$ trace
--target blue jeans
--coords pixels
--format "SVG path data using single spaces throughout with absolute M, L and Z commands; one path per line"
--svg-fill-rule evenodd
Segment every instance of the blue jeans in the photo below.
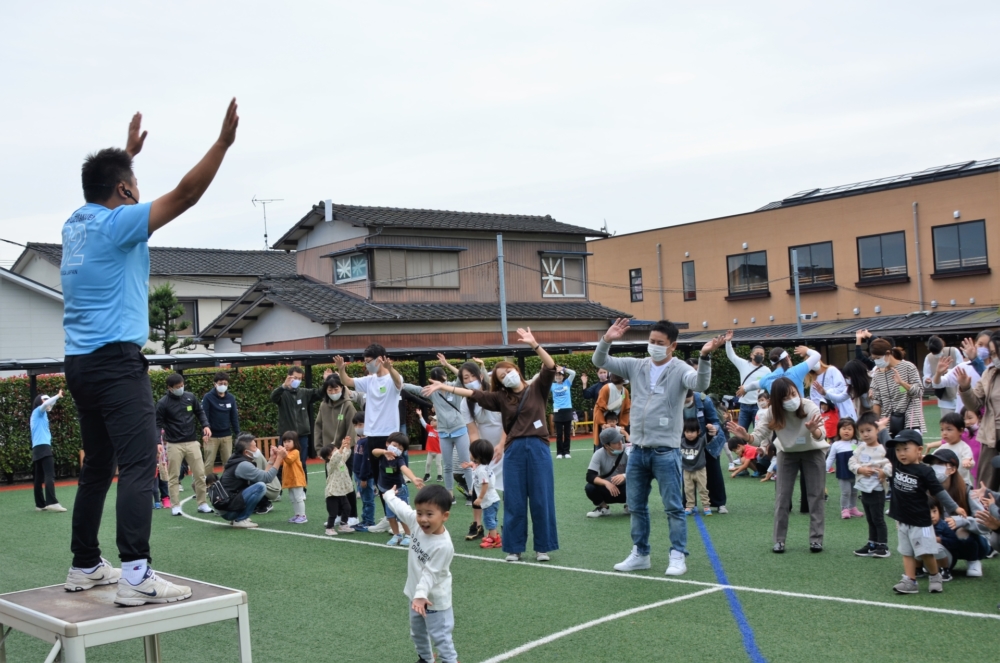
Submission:
M 498 520 L 497 518 L 499 507 L 499 502 L 497 502 L 483 510 L 482 524 L 485 531 L 488 532 L 497 529 Z
M 552 456 L 547 441 L 537 437 L 519 437 L 507 443 L 503 459 L 504 467 L 504 533 L 502 549 L 508 553 L 521 553 L 526 550 L 527 540 L 528 511 L 530 506 L 533 536 L 533 544 L 535 552 L 550 552 L 558 549 L 554 493 L 554 477 Z
M 266 485 L 263 481 L 252 484 L 242 491 L 242 496 L 245 503 L 244 507 L 240 512 L 230 511 L 225 511 L 220 514 L 222 518 L 228 521 L 238 521 L 246 519 L 253 513 L 266 491 Z
M 683 475 L 679 449 L 668 447 L 644 447 L 633 445 L 626 470 L 627 502 L 631 515 L 631 537 L 639 555 L 650 555 L 649 543 L 650 521 L 648 502 L 651 489 L 651 482 L 655 478 L 659 487 L 661 497 L 668 519 L 671 544 L 671 550 L 676 550 L 686 555 L 687 530 L 683 506 Z
M 369 479 L 366 483 L 366 487 L 361 487 L 361 481 L 357 479 L 357 489 L 362 501 L 362 506 L 361 523 L 366 526 L 370 526 L 375 524 L 375 502 L 374 479 Z
M 405 482 L 396 489 L 396 497 L 400 500 L 408 504 L 409 499 L 408 488 Z M 385 509 L 385 514 L 388 519 L 396 519 L 396 515 L 394 512 L 393 513 L 386 502 Z M 383 491 L 380 487 L 381 492 L 385 493 L 387 489 Z
M 738 425 L 748 430 L 750 426 L 754 421 L 759 408 L 757 404 L 747 404 L 741 403 L 740 406 Z

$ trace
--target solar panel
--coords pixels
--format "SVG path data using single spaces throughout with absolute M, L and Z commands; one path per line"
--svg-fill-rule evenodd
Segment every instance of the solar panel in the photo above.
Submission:
M 804 190 L 791 195 L 783 199 L 782 202 L 786 201 L 799 199 L 807 197 L 821 190 L 818 188 L 811 188 L 813 189 Z
M 912 175 L 910 179 L 917 179 L 935 176 L 944 173 L 960 170 L 976 162 L 974 161 L 966 161 L 964 162 L 929 168 Z

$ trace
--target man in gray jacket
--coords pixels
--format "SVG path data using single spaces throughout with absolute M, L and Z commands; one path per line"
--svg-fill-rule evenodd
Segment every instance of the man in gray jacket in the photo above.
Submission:
M 249 433 L 241 433 L 237 438 L 232 456 L 227 460 L 223 474 L 218 479 L 231 497 L 229 505 L 219 508 L 221 517 L 230 522 L 234 528 L 253 528 L 258 527 L 249 518 L 265 495 L 268 483 L 274 480 L 286 454 L 285 447 L 276 445 L 272 448 L 268 464 L 264 470 L 258 469 L 253 459 L 258 452 L 255 437 Z
M 626 473 L 627 500 L 631 518 L 632 553 L 614 568 L 620 571 L 650 569 L 650 524 L 648 502 L 652 479 L 656 479 L 669 523 L 671 548 L 667 575 L 683 575 L 686 571 L 686 546 L 687 532 L 683 503 L 683 477 L 679 449 L 683 428 L 683 409 L 688 390 L 706 391 L 711 379 L 711 353 L 724 344 L 724 336 L 718 336 L 703 345 L 697 371 L 684 361 L 672 358 L 677 346 L 678 328 L 668 321 L 659 321 L 651 328 L 647 348 L 650 357 L 642 359 L 609 357 L 608 352 L 613 341 L 622 338 L 629 326 L 628 319 L 618 319 L 603 336 L 593 356 L 593 364 L 629 380 L 632 391 L 630 434 L 632 446 Z

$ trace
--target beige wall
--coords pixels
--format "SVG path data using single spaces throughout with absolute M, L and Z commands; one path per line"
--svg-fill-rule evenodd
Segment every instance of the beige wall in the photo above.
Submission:
M 643 319 L 660 319 L 661 311 L 657 265 L 657 244 L 661 246 L 663 289 L 677 291 L 663 293 L 664 314 L 669 319 L 690 323 L 691 330 L 700 329 L 704 320 L 710 330 L 795 323 L 795 300 L 787 291 L 791 286 L 788 247 L 832 240 L 836 291 L 801 294 L 803 313 L 818 312 L 820 321 L 875 316 L 874 306 L 881 306 L 881 315 L 903 314 L 918 310 L 918 280 L 912 202 L 918 202 L 920 252 L 925 309 L 936 299 L 939 311 L 951 309 L 950 300 L 966 306 L 973 297 L 977 306 L 997 305 L 1000 295 L 1000 277 L 996 274 L 935 279 L 931 227 L 955 223 L 953 211 L 960 210 L 962 222 L 984 219 L 991 270 L 1000 266 L 1000 214 L 1000 173 L 987 174 L 669 227 L 589 242 L 587 249 L 595 254 L 588 259 L 590 298 Z M 900 230 L 906 232 L 908 283 L 856 288 L 859 279 L 857 237 Z M 767 250 L 769 280 L 786 277 L 770 284 L 770 297 L 728 302 L 727 255 Z M 683 302 L 681 265 L 686 259 L 695 261 L 697 300 Z M 629 297 L 629 269 L 642 268 L 645 301 L 633 304 Z

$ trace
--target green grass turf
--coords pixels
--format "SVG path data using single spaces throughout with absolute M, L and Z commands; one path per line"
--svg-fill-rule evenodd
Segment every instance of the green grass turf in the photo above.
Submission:
M 408 637 L 406 600 L 402 593 L 406 570 L 403 550 L 353 543 L 359 540 L 383 545 L 389 535 L 359 534 L 317 539 L 259 531 L 235 531 L 155 511 L 152 545 L 156 569 L 248 591 L 254 660 L 298 663 L 327 660 L 408 661 L 416 659 Z M 476 556 L 453 560 L 456 645 L 463 662 L 482 661 L 532 641 L 601 617 L 698 591 L 705 586 L 663 581 L 670 539 L 662 510 L 654 508 L 651 540 L 653 569 L 631 576 L 585 574 L 530 564 L 503 564 L 501 550 L 486 551 L 462 539 L 471 519 L 470 510 L 458 503 L 448 524 L 458 553 Z M 1000 563 L 988 559 L 981 579 L 966 579 L 961 569 L 940 595 L 895 596 L 890 589 L 902 573 L 899 555 L 886 560 L 855 558 L 850 552 L 867 539 L 865 519 L 839 520 L 837 480 L 829 476 L 825 553 L 808 553 L 808 516 L 792 513 L 786 555 L 770 553 L 774 486 L 745 478 L 727 481 L 730 514 L 706 518 L 706 525 L 732 585 L 994 614 L 1000 594 Z M 820 661 L 867 657 L 912 661 L 977 656 L 983 644 L 996 640 L 996 620 L 738 591 L 738 595 L 764 657 L 771 661 Z M 746 661 L 740 634 L 723 593 L 718 592 L 620 618 L 570 635 L 517 656 L 516 661 L 617 661 L 664 660 L 677 656 L 687 661 Z M 69 560 L 70 514 L 34 513 L 31 490 L 0 492 L 0 593 L 62 582 Z M 591 508 L 582 491 L 590 441 L 577 441 L 572 459 L 555 461 L 560 550 L 553 553 L 551 565 L 607 571 L 630 550 L 629 522 L 616 505 L 613 518 L 587 519 L 584 514 Z M 173 661 L 238 661 L 235 624 L 229 622 L 163 635 L 163 651 Z M 302 527 L 289 524 L 290 504 L 284 499 L 271 514 L 254 517 L 264 529 L 322 535 L 325 509 L 322 499 L 322 466 L 311 465 L 312 497 L 306 503 L 310 522 Z M 693 519 L 689 519 L 689 571 L 682 580 L 713 583 L 716 579 Z M 15 632 L 8 640 L 8 661 L 42 660 L 48 648 L 42 642 Z M 90 661 L 133 661 L 143 657 L 140 641 L 98 647 L 89 651 Z M 113 488 L 102 529 L 108 557 L 114 560 Z M 75 489 L 56 489 L 63 504 L 72 505 Z M 422 457 L 413 458 L 414 471 L 422 475 Z M 193 501 L 184 504 L 186 513 L 195 514 Z M 942 638 L 940 633 L 961 633 L 963 637 Z M 894 548 L 895 534 L 890 523 L 890 548 Z

